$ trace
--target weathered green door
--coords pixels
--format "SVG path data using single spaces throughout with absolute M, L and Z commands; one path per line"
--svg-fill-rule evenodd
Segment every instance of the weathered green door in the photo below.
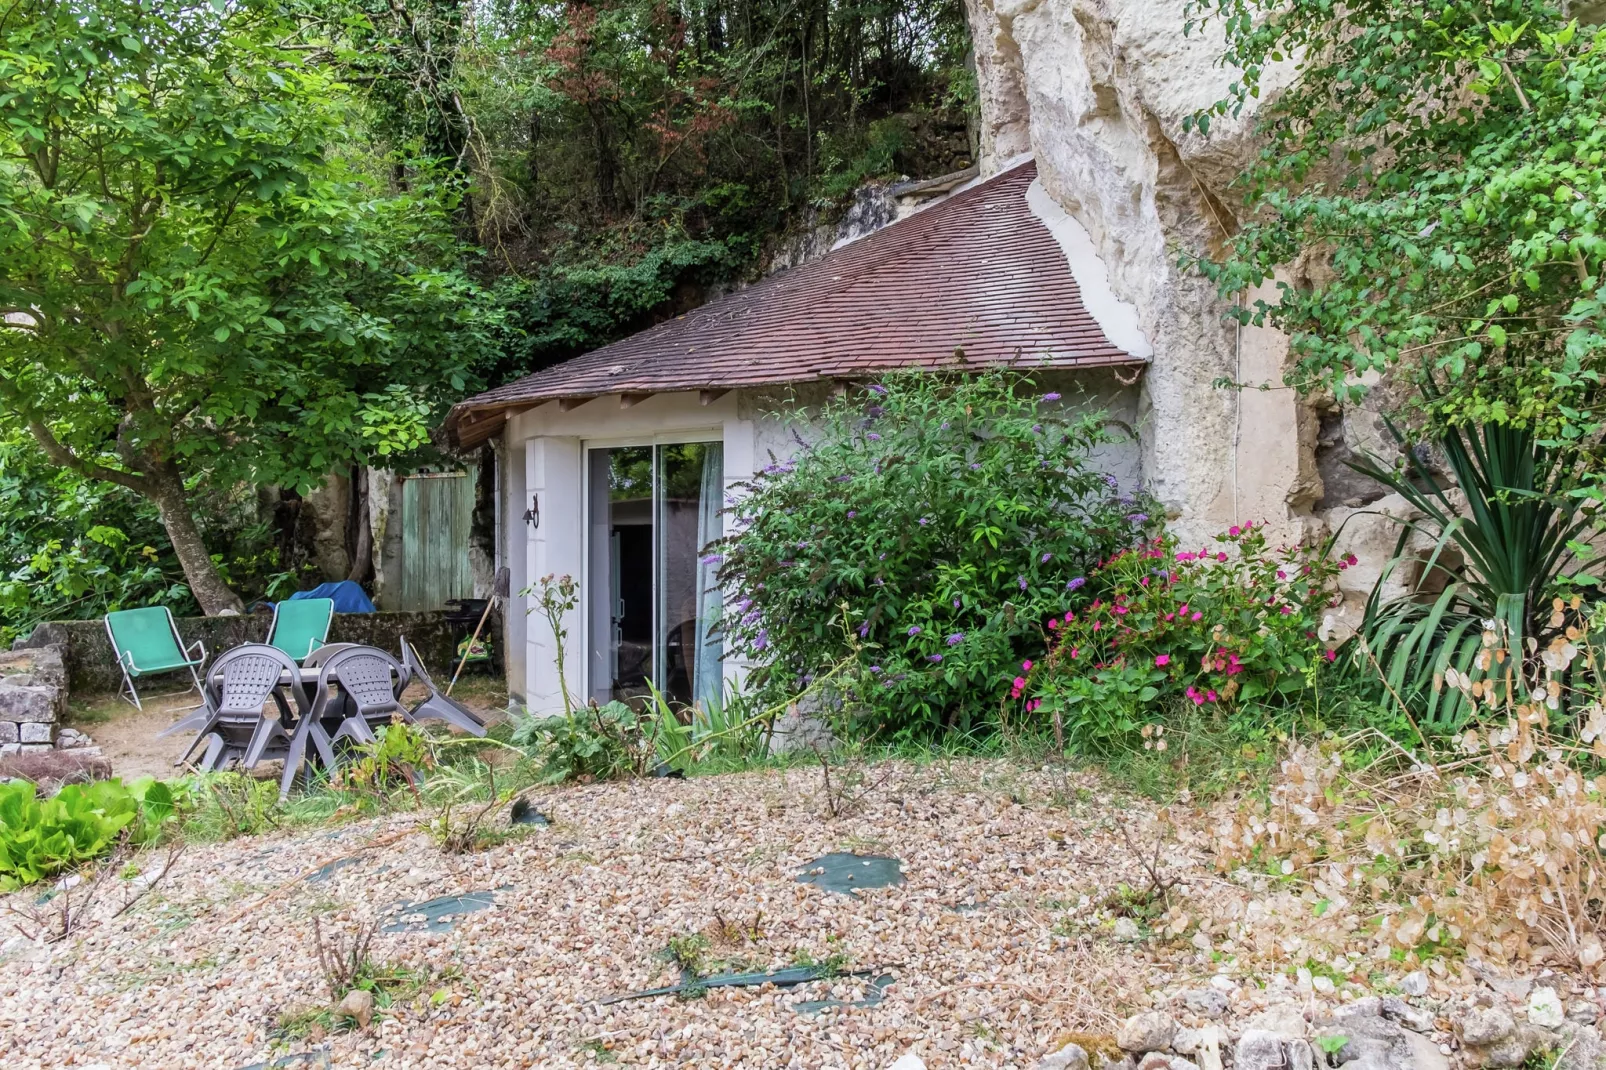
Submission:
M 401 610 L 422 611 L 441 609 L 449 599 L 473 597 L 468 551 L 476 481 L 464 472 L 408 476 L 402 483 L 402 533 Z

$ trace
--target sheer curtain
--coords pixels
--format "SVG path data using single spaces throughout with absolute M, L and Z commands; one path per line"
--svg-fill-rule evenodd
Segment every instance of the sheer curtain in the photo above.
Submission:
M 718 624 L 723 608 L 723 596 L 717 582 L 719 562 L 710 558 L 707 545 L 722 535 L 721 505 L 723 498 L 723 448 L 721 442 L 710 442 L 705 447 L 698 506 L 697 544 L 699 548 L 697 571 L 697 600 L 693 698 L 705 711 L 712 710 L 723 698 L 722 666 L 723 640 Z

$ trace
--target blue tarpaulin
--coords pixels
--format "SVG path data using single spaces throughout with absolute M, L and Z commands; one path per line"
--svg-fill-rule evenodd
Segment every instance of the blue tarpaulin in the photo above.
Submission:
M 310 590 L 297 592 L 289 596 L 291 600 L 315 598 L 330 598 L 334 603 L 334 613 L 373 613 L 377 610 L 359 584 L 348 580 L 335 582 L 326 582 Z

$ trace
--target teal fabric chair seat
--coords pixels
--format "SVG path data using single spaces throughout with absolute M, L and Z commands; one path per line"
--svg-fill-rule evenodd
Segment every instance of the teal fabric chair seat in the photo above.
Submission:
M 186 669 L 190 672 L 194 688 L 199 692 L 202 686 L 196 670 L 206 661 L 206 649 L 201 641 L 185 646 L 168 607 L 143 607 L 109 613 L 103 618 L 109 639 L 124 679 L 125 698 L 142 710 L 142 703 L 133 681 L 143 676 Z
M 275 605 L 268 643 L 288 655 L 299 664 L 326 642 L 334 610 L 334 600 L 327 598 L 285 600 Z

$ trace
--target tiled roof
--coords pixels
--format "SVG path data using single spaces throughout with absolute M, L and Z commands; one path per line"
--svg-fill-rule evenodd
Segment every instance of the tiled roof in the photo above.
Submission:
M 499 432 L 508 413 L 557 399 L 762 386 L 813 380 L 858 378 L 899 367 L 1013 362 L 1032 367 L 1068 368 L 1144 363 L 1111 343 L 1087 309 L 1060 245 L 1028 207 L 1026 194 L 1037 170 L 1028 162 L 827 254 L 609 345 L 461 402 L 448 415 L 447 430 L 460 445 L 473 445 Z

